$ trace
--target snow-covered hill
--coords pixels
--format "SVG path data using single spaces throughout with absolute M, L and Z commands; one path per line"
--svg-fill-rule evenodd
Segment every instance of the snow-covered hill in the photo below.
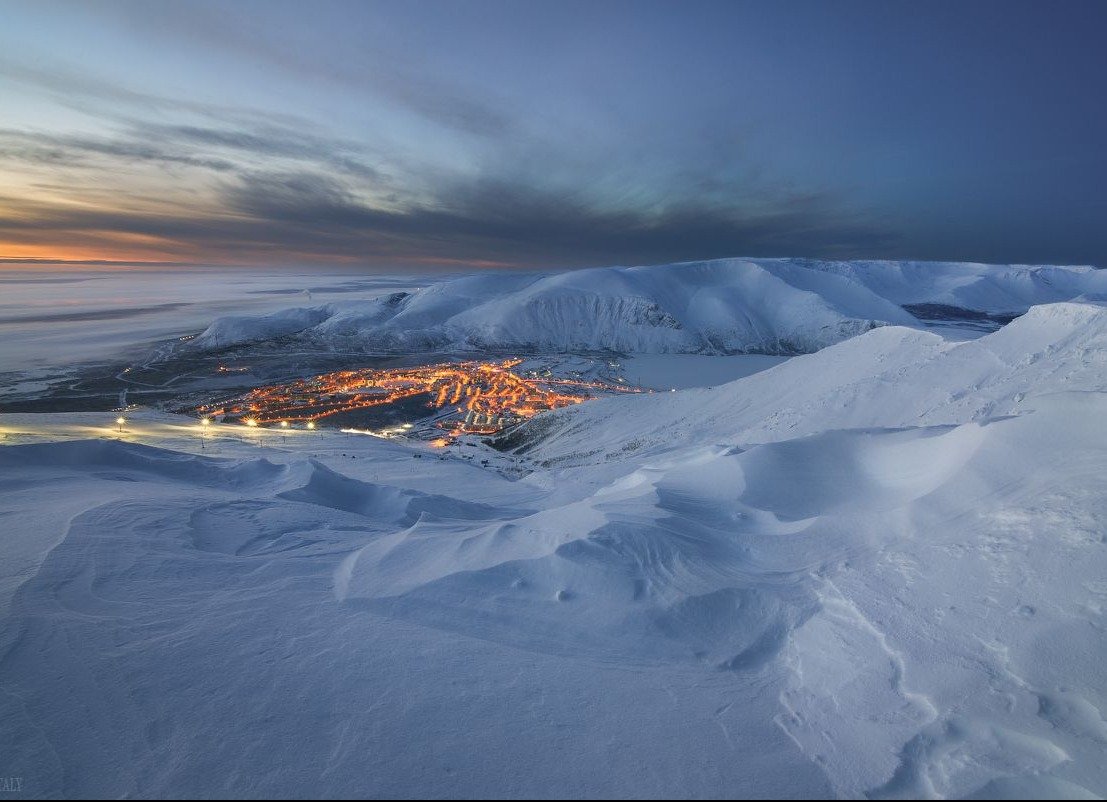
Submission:
M 1020 315 L 1033 305 L 1073 300 L 1107 301 L 1107 271 L 1087 266 L 1057 266 L 993 265 L 970 263 L 892 261 L 758 260 L 760 264 L 784 263 L 845 277 L 866 287 L 878 295 L 898 305 L 937 305 L 1000 315 Z
M 1036 267 L 914 262 L 841 262 L 728 259 L 647 267 L 594 269 L 548 275 L 489 273 L 442 282 L 411 293 L 283 311 L 261 317 L 227 317 L 216 320 L 188 347 L 210 350 L 293 335 L 318 347 L 375 353 L 484 350 L 533 352 L 614 351 L 625 353 L 784 354 L 809 353 L 883 324 L 922 326 L 903 306 L 923 318 L 980 314 L 994 316 L 993 324 L 1025 312 L 1031 305 L 1078 299 L 1107 301 L 1107 272 L 1087 267 Z
M 740 260 L 719 261 L 646 267 L 593 269 L 543 276 L 505 273 L 483 274 L 440 283 L 410 294 L 285 312 L 260 318 L 224 318 L 216 321 L 191 344 L 192 348 L 213 349 L 295 333 L 332 347 L 370 351 L 516 350 L 534 352 L 613 350 L 628 353 L 799 353 L 813 351 L 886 323 L 913 324 L 912 316 L 850 279 L 785 263 L 756 264 Z
M 1036 398 L 1060 392 L 1107 392 L 1107 306 L 1065 303 L 1039 306 L 1002 329 L 977 340 L 951 342 L 934 333 L 895 326 L 879 328 L 814 354 L 797 357 L 756 375 L 717 388 L 651 395 L 640 399 L 611 398 L 540 417 L 506 438 L 505 443 L 549 464 L 597 462 L 639 452 L 648 453 L 698 442 L 747 444 L 789 439 L 831 429 L 957 424 L 1011 414 L 1032 408 Z

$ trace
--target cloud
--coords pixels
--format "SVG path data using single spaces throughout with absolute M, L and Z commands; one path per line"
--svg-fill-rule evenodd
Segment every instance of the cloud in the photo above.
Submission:
M 17 82 L 51 98 L 63 105 L 86 113 L 92 117 L 107 120 L 123 120 L 132 119 L 120 112 L 122 108 L 129 109 L 132 115 L 137 112 L 180 115 L 187 114 L 232 125 L 251 125 L 265 123 L 306 128 L 311 126 L 311 121 L 301 116 L 229 105 L 202 102 L 180 97 L 172 97 L 133 89 L 97 78 L 94 74 L 58 65 L 47 67 L 31 67 L 0 55 L 0 74 L 6 80 Z
M 343 51 L 341 57 L 311 46 L 305 53 L 305 41 L 294 33 L 275 36 L 273 29 L 239 9 L 192 4 L 185 6 L 139 3 L 125 7 L 125 23 L 143 37 L 161 37 L 171 30 L 173 45 L 185 40 L 207 52 L 215 48 L 237 59 L 245 58 L 313 84 L 324 82 L 350 90 L 360 97 L 375 96 L 407 112 L 452 131 L 498 140 L 511 132 L 519 122 L 507 108 L 454 81 L 423 71 L 419 60 L 404 52 L 393 49 L 386 37 L 373 36 L 354 53 Z
M 95 168 L 104 165 L 101 156 L 125 162 L 148 162 L 166 165 L 181 165 L 219 171 L 230 171 L 237 168 L 230 160 L 189 155 L 135 139 L 113 139 L 74 135 L 62 135 L 12 129 L 0 129 L 0 160 L 14 160 L 36 165 Z
M 249 175 L 227 192 L 227 206 L 256 220 L 275 221 L 308 238 L 371 242 L 382 238 L 405 245 L 412 255 L 434 255 L 466 258 L 489 257 L 510 261 L 578 264 L 609 260 L 626 261 L 685 259 L 771 251 L 776 253 L 815 252 L 828 255 L 840 251 L 887 247 L 896 239 L 889 231 L 859 217 L 836 210 L 830 198 L 818 195 L 791 196 L 772 201 L 763 200 L 758 211 L 703 205 L 685 200 L 658 211 L 632 208 L 600 209 L 573 195 L 544 192 L 531 186 L 491 180 L 449 186 L 432 206 L 415 206 L 399 211 L 383 211 L 365 206 L 343 183 L 320 175 Z
M 827 192 L 771 184 L 734 133 L 719 131 L 703 137 L 669 169 L 638 149 L 578 151 L 558 142 L 507 136 L 461 171 L 409 161 L 377 144 L 331 136 L 324 127 L 299 118 L 170 99 L 99 83 L 84 75 L 23 69 L 16 77 L 81 103 L 106 131 L 102 134 L 50 133 L 9 127 L 0 130 L 0 166 L 17 163 L 32 174 L 23 197 L 0 198 L 0 242 L 34 247 L 35 256 L 52 243 L 81 251 L 108 247 L 112 258 L 148 258 L 189 261 L 252 260 L 505 264 L 545 266 L 656 262 L 736 255 L 886 256 L 898 240 L 888 223 L 862 213 Z M 409 75 L 396 88 L 442 108 L 460 128 L 502 138 L 512 124 L 479 104 L 474 106 L 442 84 L 422 85 Z M 172 169 L 172 183 L 156 172 L 142 173 Z
M 329 166 L 340 172 L 379 181 L 384 179 L 383 172 L 365 161 L 371 154 L 370 149 L 353 142 L 306 133 L 287 126 L 261 124 L 249 128 L 225 126 L 221 127 L 135 123 L 132 130 L 134 136 L 172 143 L 178 149 L 197 148 L 209 151 L 229 151 L 261 158 L 282 158 L 306 161 Z
M 289 128 L 270 124 L 244 128 L 157 124 L 134 122 L 128 129 L 111 136 L 60 134 L 10 128 L 0 129 L 0 159 L 47 166 L 88 167 L 103 166 L 103 156 L 125 162 L 143 162 L 194 167 L 222 172 L 241 171 L 243 156 L 258 161 L 281 159 L 307 162 L 380 183 L 385 180 L 385 173 L 367 162 L 372 157 L 369 149 L 350 142 L 311 135 Z
M 762 200 L 755 210 L 680 201 L 663 208 L 601 208 L 570 193 L 545 192 L 528 185 L 497 180 L 449 181 L 432 201 L 385 209 L 366 203 L 356 185 L 332 174 L 308 171 L 278 172 L 257 171 L 234 174 L 223 186 L 217 204 L 207 214 L 158 214 L 44 203 L 20 205 L 18 215 L 0 213 L 0 239 L 9 241 L 106 242 L 138 238 L 156 244 L 156 252 L 183 259 L 324 260 L 402 263 L 488 263 L 539 266 L 580 266 L 589 264 L 658 262 L 737 255 L 786 255 L 851 256 L 893 247 L 896 237 L 884 227 L 836 208 L 831 198 L 818 195 L 798 195 Z M 14 199 L 0 199 L 0 207 L 15 208 Z

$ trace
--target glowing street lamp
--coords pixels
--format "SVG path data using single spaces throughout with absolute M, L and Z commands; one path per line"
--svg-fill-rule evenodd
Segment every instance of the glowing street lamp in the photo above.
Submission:
M 201 447 L 202 451 L 205 447 L 205 442 L 204 438 L 207 428 L 211 422 L 209 418 L 205 417 L 200 419 L 200 427 L 199 431 L 200 435 Z
M 123 432 L 123 428 L 126 421 L 125 417 L 120 416 L 115 420 L 118 426 L 118 430 L 121 434 Z

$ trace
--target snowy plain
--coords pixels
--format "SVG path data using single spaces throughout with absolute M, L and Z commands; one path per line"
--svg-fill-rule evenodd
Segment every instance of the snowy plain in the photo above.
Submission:
M 285 309 L 290 305 L 362 297 L 371 298 L 388 292 L 417 290 L 442 278 L 438 276 L 363 275 L 347 271 L 328 274 L 316 271 L 239 269 L 234 271 L 197 266 L 183 271 L 164 268 L 36 267 L 0 265 L 0 398 L 20 385 L 31 386 L 85 364 L 145 353 L 160 342 L 198 333 L 215 318 L 231 314 L 264 314 Z
M 530 342 L 536 320 L 552 327 L 601 307 L 637 320 L 627 334 L 618 315 L 588 331 L 590 349 L 607 333 L 659 353 L 632 353 L 625 369 L 671 392 L 601 399 L 532 419 L 495 448 L 478 441 L 440 453 L 421 445 L 329 431 L 254 432 L 218 423 L 205 435 L 191 419 L 153 410 L 135 411 L 121 433 L 104 413 L 0 415 L 0 516 L 4 555 L 0 572 L 0 773 L 22 777 L 27 796 L 442 796 L 1096 798 L 1107 795 L 1107 425 L 1107 308 L 1097 303 L 1102 274 L 1080 269 L 814 263 L 768 272 L 729 264 L 641 269 L 637 277 L 577 273 L 537 288 L 527 276 L 490 301 L 472 278 L 421 294 L 421 327 L 475 344 L 471 298 L 496 305 L 496 347 Z M 965 337 L 917 321 L 898 306 L 914 302 L 1021 315 L 1007 326 Z M 379 323 L 379 302 L 326 302 L 321 321 L 351 340 Z M 781 342 L 782 324 L 813 335 L 803 356 L 707 356 L 705 349 Z M 768 286 L 778 301 L 769 337 L 731 312 Z M 258 332 L 274 319 L 253 306 L 213 324 L 214 332 Z M 646 304 L 601 303 L 632 281 Z M 681 354 L 689 331 L 713 333 L 701 353 Z M 680 276 L 709 288 L 698 301 Z M 736 277 L 732 294 L 717 292 L 719 278 Z M 726 315 L 703 299 L 729 297 Z M 564 348 L 557 331 L 539 345 Z

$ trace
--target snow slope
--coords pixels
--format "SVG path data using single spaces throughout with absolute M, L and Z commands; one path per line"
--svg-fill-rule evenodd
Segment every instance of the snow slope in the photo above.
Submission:
M 337 347 L 376 351 L 484 350 L 559 351 L 613 350 L 628 353 L 792 353 L 812 351 L 884 323 L 912 324 L 911 316 L 852 280 L 783 263 L 759 265 L 739 259 L 649 267 L 592 269 L 537 277 L 524 274 L 485 274 L 444 282 L 407 295 L 396 295 L 368 302 L 336 304 L 254 319 L 234 318 L 217 320 L 191 344 L 193 348 L 212 349 L 294 333 Z
M 352 441 L 337 433 L 292 437 L 288 448 L 260 448 L 215 432 L 207 447 L 225 456 L 216 459 L 126 442 L 58 442 L 0 448 L 0 499 L 4 510 L 17 509 L 54 485 L 85 504 L 57 529 L 27 521 L 25 534 L 46 540 L 0 625 L 0 749 L 29 796 L 93 795 L 452 796 L 689 792 L 707 795 L 743 776 L 743 788 L 818 793 L 828 789 L 816 768 L 795 768 L 787 736 L 771 721 L 774 702 L 749 694 L 763 714 L 744 750 L 761 765 L 756 773 L 739 770 L 712 714 L 727 683 L 708 676 L 716 690 L 675 705 L 673 696 L 705 680 L 695 665 L 639 675 L 628 665 L 517 648 L 483 629 L 467 627 L 468 609 L 435 625 L 364 597 L 365 547 L 414 527 L 436 526 L 454 544 L 473 529 L 534 516 L 534 503 L 572 504 L 570 488 L 555 492 L 501 479 L 458 460 L 413 462 L 407 449 L 371 437 Z M 184 427 L 136 422 L 129 437 L 194 448 L 194 435 Z M 505 590 L 487 585 L 468 604 L 492 604 Z M 5 417 L 5 427 L 32 430 L 37 416 Z M 700 752 L 717 755 L 705 770 Z M 443 566 L 429 566 L 419 586 Z
M 934 333 L 894 326 L 880 328 L 814 354 L 800 356 L 747 378 L 717 388 L 649 395 L 634 404 L 623 398 L 606 399 L 549 414 L 528 423 L 507 441 L 520 446 L 530 459 L 549 465 L 594 463 L 696 443 L 763 443 L 840 428 L 893 427 L 961 423 L 1017 413 L 1034 408 L 1037 398 L 1061 391 L 1107 392 L 1107 306 L 1065 303 L 1038 306 L 999 331 L 973 341 L 951 342 Z
M 28 796 L 842 797 L 846 798 L 1095 797 L 1107 796 L 1107 493 L 1107 308 L 1085 302 L 1038 305 L 1002 330 L 962 344 L 916 329 L 889 325 L 717 388 L 612 398 L 536 418 L 518 436 L 533 471 L 512 481 L 511 457 L 467 447 L 438 459 L 393 441 L 299 430 L 259 443 L 244 427 L 214 424 L 200 454 L 195 424 L 166 415 L 135 416 L 121 435 L 91 415 L 0 415 L 0 520 L 4 523 L 0 586 L 11 599 L 0 611 L 0 753 Z

